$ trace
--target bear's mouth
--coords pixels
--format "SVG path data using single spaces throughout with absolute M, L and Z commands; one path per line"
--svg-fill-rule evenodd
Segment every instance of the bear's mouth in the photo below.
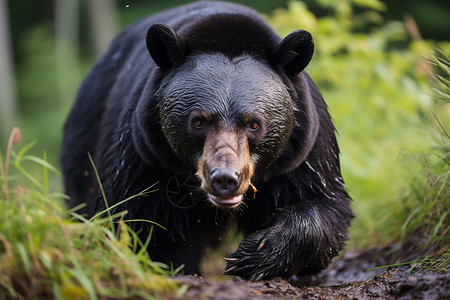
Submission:
M 222 208 L 232 208 L 237 206 L 241 203 L 243 199 L 243 194 L 227 198 L 223 197 L 216 196 L 209 194 L 209 197 L 212 202 Z

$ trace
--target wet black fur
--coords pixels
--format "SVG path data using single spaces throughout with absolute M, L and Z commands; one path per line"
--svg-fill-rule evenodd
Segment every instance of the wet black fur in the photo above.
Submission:
M 74 206 L 86 202 L 87 206 L 81 212 L 90 216 L 105 207 L 86 152 L 90 152 L 100 173 L 107 200 L 110 206 L 126 198 L 137 194 L 157 182 L 156 190 L 148 195 L 137 197 L 112 211 L 128 210 L 126 218 L 152 220 L 165 226 L 168 230 L 154 229 L 149 250 L 152 259 L 177 265 L 184 264 L 186 273 L 199 273 L 198 263 L 205 245 L 215 241 L 224 234 L 230 222 L 237 222 L 246 235 L 228 263 L 228 273 L 251 279 L 293 276 L 297 274 L 312 274 L 324 269 L 343 246 L 347 236 L 347 229 L 353 216 L 350 206 L 350 200 L 341 176 L 335 131 L 325 103 L 315 84 L 305 71 L 298 74 L 311 59 L 313 45 L 307 34 L 298 33 L 283 43 L 257 13 L 245 7 L 221 2 L 198 2 L 156 15 L 134 24 L 117 36 L 107 51 L 84 80 L 65 126 L 62 159 L 65 187 L 71 198 L 69 205 Z M 269 66 L 282 80 L 294 101 L 296 125 L 280 155 L 268 168 L 259 170 L 254 179 L 258 191 L 254 200 L 252 190 L 246 197 L 246 207 L 232 213 L 216 209 L 204 200 L 189 208 L 177 208 L 168 201 L 165 186 L 175 173 L 196 173 L 193 163 L 182 160 L 172 151 L 161 129 L 159 94 L 164 78 L 185 61 L 185 57 L 220 52 L 230 58 L 246 55 Z M 148 28 L 155 23 L 166 23 L 178 34 L 167 40 L 167 27 L 160 25 L 153 26 L 154 34 L 147 35 Z M 133 223 L 134 230 L 142 229 L 140 236 L 145 241 L 150 230 L 149 223 Z M 158 63 L 159 69 L 149 55 L 146 42 L 163 46 L 150 48 L 151 55 Z

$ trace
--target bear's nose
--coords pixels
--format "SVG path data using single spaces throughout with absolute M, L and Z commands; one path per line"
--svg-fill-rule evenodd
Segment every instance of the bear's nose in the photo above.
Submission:
M 241 181 L 241 177 L 239 173 L 234 169 L 226 168 L 228 169 L 217 168 L 213 168 L 210 173 L 209 179 L 212 187 L 217 196 L 224 197 L 233 196 L 235 191 L 239 188 Z

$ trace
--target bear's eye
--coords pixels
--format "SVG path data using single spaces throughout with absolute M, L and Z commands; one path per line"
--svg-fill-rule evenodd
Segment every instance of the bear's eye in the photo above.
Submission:
M 249 127 L 250 131 L 257 131 L 259 129 L 260 125 L 256 122 L 251 122 Z
M 202 129 L 204 125 L 204 121 L 200 119 L 194 119 L 193 122 L 194 127 L 200 129 L 201 127 Z

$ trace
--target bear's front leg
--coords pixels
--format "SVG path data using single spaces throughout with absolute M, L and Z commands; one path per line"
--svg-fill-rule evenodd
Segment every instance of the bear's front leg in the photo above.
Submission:
M 279 210 L 275 215 L 270 227 L 253 233 L 244 238 L 235 252 L 231 254 L 229 258 L 225 258 L 227 262 L 226 275 L 235 275 L 252 280 L 270 279 L 276 277 L 289 278 L 294 275 L 307 275 L 316 273 L 327 267 L 331 260 L 343 246 L 347 236 L 347 228 L 350 224 L 350 217 L 346 215 L 345 210 L 341 212 L 336 207 L 331 208 L 328 201 L 319 201 L 299 204 Z

